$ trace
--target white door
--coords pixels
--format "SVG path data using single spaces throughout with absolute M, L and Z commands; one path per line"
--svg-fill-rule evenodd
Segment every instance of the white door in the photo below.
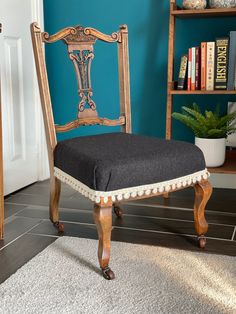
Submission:
M 42 126 L 41 115 L 35 71 L 30 34 L 30 23 L 37 20 L 42 26 L 42 0 L 0 0 L 0 21 L 2 24 L 2 33 L 0 36 L 0 54 L 2 98 L 3 134 L 3 151 L 4 173 L 4 189 L 5 195 L 13 192 L 38 180 L 42 176 L 42 164 L 45 164 L 45 160 L 44 147 L 42 139 Z

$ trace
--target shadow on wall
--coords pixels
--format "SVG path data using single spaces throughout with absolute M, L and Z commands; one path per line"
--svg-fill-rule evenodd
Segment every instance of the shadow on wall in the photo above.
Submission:
M 149 10 L 150 10 L 149 19 L 146 21 L 147 25 L 139 25 L 136 31 L 142 33 L 143 40 L 143 44 L 145 47 L 145 59 L 140 61 L 144 63 L 142 77 L 138 78 L 143 82 L 141 86 L 141 91 L 137 99 L 132 100 L 133 121 L 137 119 L 138 123 L 133 122 L 135 127 L 134 131 L 141 134 L 152 135 L 160 137 L 165 137 L 165 121 L 166 103 L 167 81 L 168 40 L 168 29 L 169 15 L 168 13 L 169 5 L 168 1 L 161 1 L 151 0 Z

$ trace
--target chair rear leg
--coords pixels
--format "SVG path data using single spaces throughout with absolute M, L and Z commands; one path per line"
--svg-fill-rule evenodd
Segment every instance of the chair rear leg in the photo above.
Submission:
M 64 227 L 63 223 L 59 222 L 59 210 L 58 212 L 59 207 L 59 203 L 61 188 L 61 181 L 54 176 L 50 178 L 50 209 L 49 207 L 50 213 L 50 219 L 55 227 L 58 231 L 59 233 L 63 233 L 64 231 Z
M 118 218 L 122 218 L 123 216 L 123 210 L 120 203 L 116 202 L 114 203 L 113 204 L 113 209 L 115 214 Z
M 195 229 L 198 236 L 198 243 L 200 248 L 204 248 L 206 244 L 206 240 L 205 235 L 208 229 L 208 224 L 205 218 L 205 207 L 212 193 L 212 187 L 209 181 L 205 180 L 194 185 L 195 193 L 194 214 L 194 219 Z
M 114 279 L 115 276 L 114 273 L 109 266 L 110 254 L 110 243 L 111 239 L 112 221 L 112 202 L 110 202 L 106 204 L 102 203 L 94 205 L 94 220 L 96 224 L 99 238 L 98 252 L 98 256 L 99 262 L 104 278 L 109 280 Z

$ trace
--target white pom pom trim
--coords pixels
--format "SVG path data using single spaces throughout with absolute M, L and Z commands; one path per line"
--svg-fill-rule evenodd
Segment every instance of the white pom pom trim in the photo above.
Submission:
M 61 181 L 66 183 L 79 192 L 83 195 L 87 197 L 91 200 L 97 202 L 95 203 L 100 203 L 103 198 L 104 203 L 108 203 L 110 197 L 112 202 L 125 200 L 139 196 L 140 197 L 144 195 L 147 195 L 160 193 L 167 192 L 194 184 L 208 178 L 210 175 L 207 169 L 182 177 L 181 177 L 167 181 L 160 182 L 152 184 L 133 187 L 116 190 L 107 192 L 105 191 L 97 191 L 90 188 L 81 182 L 54 166 L 54 175 Z

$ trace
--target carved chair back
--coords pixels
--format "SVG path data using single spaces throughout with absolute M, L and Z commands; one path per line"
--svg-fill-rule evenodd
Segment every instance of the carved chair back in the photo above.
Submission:
M 56 145 L 56 132 L 66 132 L 83 125 L 103 125 L 112 126 L 121 125 L 123 132 L 131 133 L 130 91 L 129 66 L 128 43 L 128 30 L 126 25 L 120 26 L 119 31 L 115 32 L 110 35 L 104 34 L 95 29 L 89 27 L 85 28 L 78 26 L 65 28 L 52 35 L 41 31 L 37 23 L 31 23 L 31 33 L 37 74 L 40 94 L 45 127 L 49 157 L 50 169 L 53 170 L 53 151 Z M 74 66 L 77 79 L 79 99 L 77 116 L 74 120 L 62 125 L 55 125 L 53 116 L 51 100 L 43 46 L 44 43 L 52 43 L 61 40 L 66 44 L 68 55 Z M 91 64 L 94 57 L 94 43 L 99 40 L 109 43 L 117 43 L 118 49 L 119 82 L 120 88 L 120 118 L 113 120 L 99 117 L 97 112 L 96 105 L 92 97 L 93 93 L 91 81 Z

